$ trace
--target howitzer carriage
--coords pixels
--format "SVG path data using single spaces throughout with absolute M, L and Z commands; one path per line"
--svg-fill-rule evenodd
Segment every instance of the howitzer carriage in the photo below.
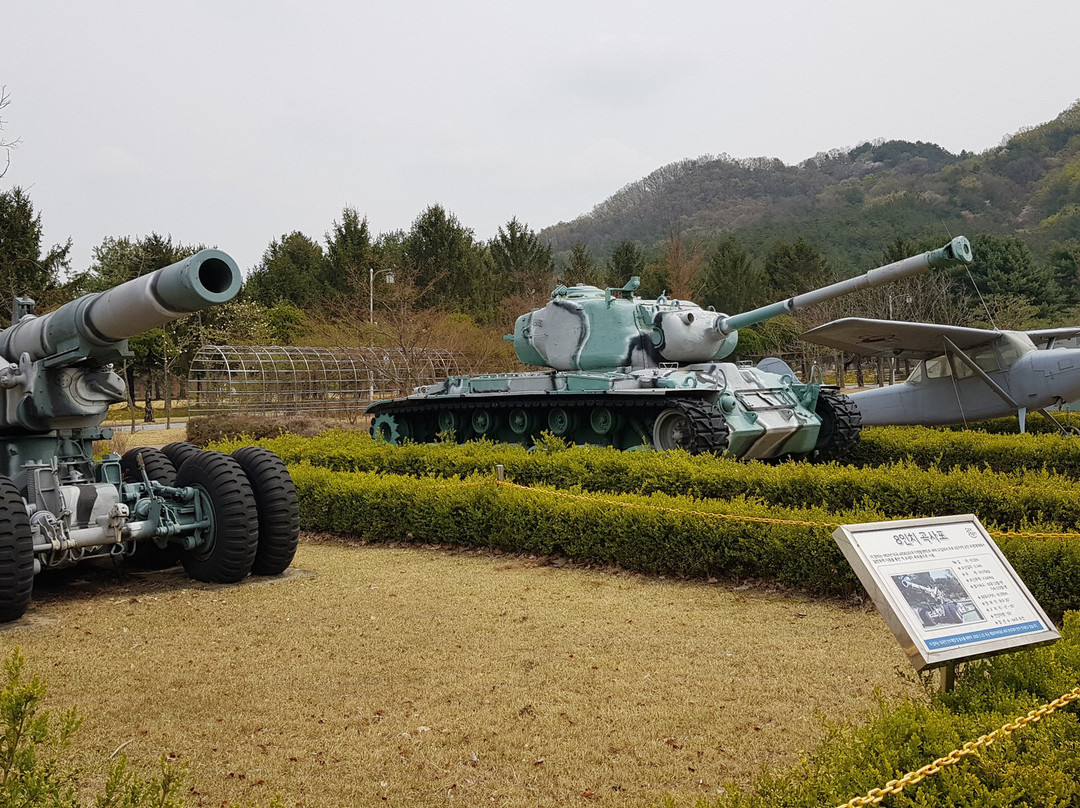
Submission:
M 222 251 L 204 250 L 191 257 L 103 292 L 85 295 L 41 317 L 33 314 L 33 301 L 16 297 L 11 325 L 0 336 L 0 454 L 0 622 L 19 618 L 29 605 L 34 576 L 45 569 L 71 565 L 90 558 L 134 556 L 159 567 L 179 560 L 191 576 L 202 581 L 235 582 L 250 574 L 279 574 L 290 565 L 298 539 L 298 511 L 295 490 L 283 462 L 267 450 L 249 446 L 229 456 L 177 442 L 159 450 L 142 448 L 93 460 L 93 441 L 112 438 L 112 430 L 102 427 L 110 405 L 126 400 L 126 385 L 112 365 L 130 355 L 127 338 L 234 298 L 242 280 L 236 263 Z
M 969 241 L 959 236 L 944 247 L 880 267 L 854 278 L 731 317 L 685 301 L 663 297 L 648 301 L 635 297 L 637 278 L 622 288 L 557 287 L 546 306 L 518 317 L 510 339 L 521 362 L 550 369 L 543 372 L 454 376 L 440 383 L 416 388 L 412 396 L 374 403 L 367 410 L 373 417 L 371 433 L 392 443 L 432 441 L 440 434 L 462 441 L 475 437 L 530 444 L 545 430 L 574 443 L 610 445 L 620 449 L 647 448 L 723 453 L 753 459 L 840 453 L 860 436 L 861 416 L 851 399 L 817 381 L 799 382 L 783 361 L 766 359 L 755 368 L 722 361 L 735 349 L 739 329 L 865 288 L 875 287 L 935 268 L 971 262 Z

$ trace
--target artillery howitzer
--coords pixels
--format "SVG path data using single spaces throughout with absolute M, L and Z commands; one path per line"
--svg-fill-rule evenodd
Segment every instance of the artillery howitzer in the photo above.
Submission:
M 610 445 L 624 450 L 650 446 L 662 450 L 681 448 L 693 453 L 712 452 L 750 458 L 836 454 L 858 439 L 861 428 L 860 412 L 848 397 L 817 382 L 800 383 L 781 360 L 765 359 L 756 368 L 721 361 L 735 349 L 739 329 L 865 288 L 881 286 L 929 269 L 971 262 L 970 243 L 959 236 L 944 247 L 871 270 L 866 274 L 731 317 L 680 299 L 636 299 L 637 277 L 621 289 L 581 285 L 555 288 L 547 305 L 517 318 L 513 335 L 508 335 L 521 362 L 552 369 L 544 372 L 455 376 L 436 384 L 419 387 L 408 397 L 373 403 L 366 411 L 373 415 L 371 433 L 392 443 L 433 441 L 439 433 L 463 441 L 473 437 L 529 444 L 545 430 L 575 443 Z
M 202 581 L 235 582 L 251 574 L 279 574 L 290 565 L 299 535 L 295 488 L 281 459 L 264 449 L 249 446 L 231 455 L 203 451 L 188 443 L 173 443 L 163 449 L 138 449 L 93 460 L 93 441 L 112 438 L 112 430 L 102 427 L 110 405 L 126 400 L 126 385 L 111 364 L 131 355 L 126 338 L 234 298 L 242 284 L 238 267 L 226 253 L 205 249 L 191 257 L 103 292 L 85 295 L 43 316 L 33 315 L 33 300 L 15 298 L 11 326 L 0 332 L 0 594 L 0 622 L 19 618 L 28 606 L 36 573 L 94 558 L 134 556 L 150 564 L 167 565 L 179 560 L 191 576 Z

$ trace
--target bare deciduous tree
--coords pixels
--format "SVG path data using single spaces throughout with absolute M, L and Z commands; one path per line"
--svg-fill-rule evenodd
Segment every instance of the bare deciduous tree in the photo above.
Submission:
M 668 293 L 670 297 L 682 299 L 692 299 L 697 288 L 704 256 L 703 252 L 696 244 L 685 244 L 681 231 L 671 230 L 668 235 L 665 253 L 659 264 L 666 276 L 669 284 Z
M 4 154 L 4 165 L 2 170 L 0 170 L 0 177 L 3 177 L 7 172 L 10 166 L 10 152 L 17 147 L 18 139 L 12 140 L 6 140 L 0 136 L 0 149 Z M 7 90 L 6 86 L 0 86 L 0 112 L 10 103 L 10 96 Z M 0 117 L 0 132 L 4 127 L 4 120 Z

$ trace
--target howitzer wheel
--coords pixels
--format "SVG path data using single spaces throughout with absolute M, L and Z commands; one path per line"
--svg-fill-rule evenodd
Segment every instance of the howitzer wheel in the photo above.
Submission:
M 165 445 L 161 450 L 169 459 L 178 470 L 187 458 L 202 450 L 198 446 L 193 443 L 185 441 L 177 441 Z
M 176 466 L 171 459 L 161 450 L 149 447 L 139 447 L 127 451 L 122 457 L 120 463 L 122 474 L 122 479 L 126 482 L 141 482 L 143 478 L 138 461 L 141 454 L 149 479 L 170 486 L 174 485 L 176 474 Z
M 654 422 L 652 439 L 654 448 L 661 451 L 682 449 L 692 454 L 707 452 L 723 453 L 728 447 L 729 428 L 725 419 L 713 403 L 702 400 L 680 400 L 661 411 Z
M 140 447 L 127 451 L 121 459 L 122 478 L 127 482 L 141 482 L 143 478 L 137 460 L 141 454 L 149 480 L 169 486 L 174 486 L 177 473 L 175 465 L 163 450 L 146 447 Z M 179 564 L 180 550 L 177 545 L 171 543 L 162 548 L 151 538 L 145 538 L 136 542 L 131 559 L 133 565 L 143 569 L 165 569 Z
M 23 616 L 29 604 L 32 592 L 34 571 L 33 540 L 25 503 L 12 480 L 5 476 L 0 476 L 0 622 L 10 622 Z
M 839 456 L 858 441 L 861 431 L 861 415 L 856 404 L 848 396 L 833 390 L 822 389 L 819 393 L 815 414 L 822 420 L 814 452 L 819 458 L 830 459 Z
M 253 575 L 278 575 L 287 569 L 295 556 L 299 533 L 299 506 L 295 487 L 286 465 L 275 453 L 262 447 L 244 447 L 233 452 L 232 456 L 241 465 L 253 489 L 258 515 L 258 538 L 256 555 L 251 570 Z
M 259 528 L 255 496 L 250 483 L 239 462 L 217 451 L 204 451 L 189 457 L 177 474 L 176 487 L 192 486 L 200 490 L 208 507 L 211 525 L 201 533 L 202 544 L 181 553 L 181 560 L 185 569 L 191 577 L 204 582 L 233 583 L 242 580 L 251 571 L 257 551 Z

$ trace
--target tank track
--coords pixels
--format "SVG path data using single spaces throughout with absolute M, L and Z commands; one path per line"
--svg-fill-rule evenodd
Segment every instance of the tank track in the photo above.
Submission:
M 395 444 L 406 441 L 429 442 L 452 434 L 453 440 L 460 443 L 477 437 L 531 446 L 545 430 L 572 443 L 610 445 L 622 449 L 642 448 L 654 444 L 654 423 L 662 413 L 674 411 L 687 421 L 692 437 L 688 445 L 678 444 L 690 452 L 723 451 L 727 446 L 728 430 L 723 418 L 712 401 L 705 395 L 690 397 L 684 393 L 679 396 L 632 397 L 628 396 L 506 396 L 488 399 L 466 398 L 386 401 L 373 409 L 372 434 Z
M 712 402 L 692 399 L 677 399 L 661 414 L 659 422 L 655 425 L 653 437 L 654 448 L 662 450 L 680 448 L 692 454 L 707 452 L 722 454 L 729 446 L 729 428 L 723 416 Z M 672 424 L 670 428 L 664 428 L 669 418 Z
M 816 456 L 825 459 L 830 459 L 841 455 L 858 441 L 861 433 L 862 417 L 855 402 L 849 397 L 835 390 L 823 388 L 819 393 L 818 400 L 815 410 L 822 422 L 814 452 Z

